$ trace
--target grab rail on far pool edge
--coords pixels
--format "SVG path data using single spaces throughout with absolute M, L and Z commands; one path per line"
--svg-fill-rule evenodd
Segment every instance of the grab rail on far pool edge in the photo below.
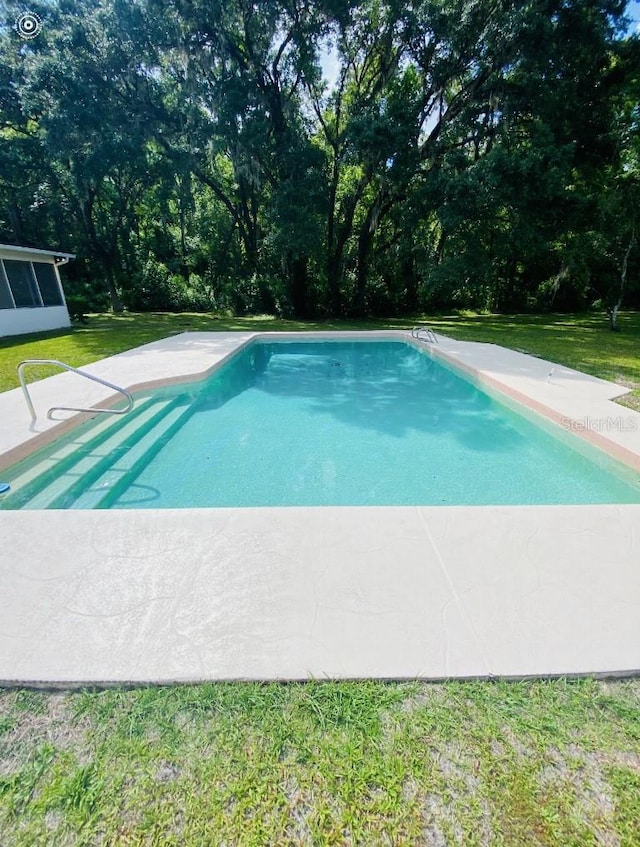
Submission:
M 423 326 L 416 326 L 411 331 L 412 337 L 429 343 L 439 343 L 435 331 L 431 327 Z M 421 337 L 420 333 L 424 333 Z
M 52 419 L 52 412 L 59 411 L 66 411 L 121 415 L 126 414 L 134 407 L 134 398 L 127 390 L 98 377 L 60 361 L 51 359 L 29 359 L 21 362 L 18 367 L 18 376 L 33 422 L 38 418 L 29 393 L 24 375 L 24 367 L 30 365 L 52 365 L 77 374 L 114 390 L 127 398 L 127 406 L 122 409 L 116 409 L 95 407 L 91 408 L 56 406 L 50 408 L 47 413 L 47 418 Z

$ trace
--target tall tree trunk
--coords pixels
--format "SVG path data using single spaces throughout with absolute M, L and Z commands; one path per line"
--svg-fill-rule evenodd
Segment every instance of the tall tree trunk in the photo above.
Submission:
M 240 212 L 243 225 L 241 229 L 241 235 L 244 245 L 249 275 L 258 273 L 259 259 L 259 238 L 257 218 L 258 202 L 254 191 L 244 179 L 239 179 Z
M 180 191 L 179 198 L 179 212 L 180 234 L 180 273 L 185 282 L 189 282 L 189 267 L 187 255 L 186 218 L 186 202 L 184 186 L 184 182 L 182 180 L 179 184 Z
M 289 295 L 295 318 L 307 318 L 309 314 L 308 291 L 307 292 L 308 280 L 308 257 L 302 256 L 293 258 L 290 255 L 287 260 L 289 273 L 290 287 Z
M 111 306 L 114 313 L 120 313 L 124 311 L 124 307 L 116 286 L 113 256 L 108 249 L 104 248 L 97 234 L 93 218 L 93 214 L 95 194 L 94 190 L 89 190 L 86 197 L 78 199 L 82 219 L 91 249 L 104 268 L 109 296 L 111 301 Z
M 356 288 L 354 307 L 357 316 L 362 317 L 366 316 L 366 290 L 368 274 L 369 259 L 373 238 L 382 217 L 391 207 L 391 203 L 385 203 L 387 196 L 387 190 L 384 186 L 378 194 L 369 209 L 360 229 L 358 240 L 358 256 Z
M 623 259 L 620 277 L 620 281 L 617 300 L 608 311 L 610 326 L 611 331 L 617 331 L 618 327 L 617 323 L 618 313 L 622 304 L 626 282 L 629 257 L 635 243 L 636 237 L 635 226 L 633 226 L 630 238 Z
M 368 273 L 368 263 L 373 233 L 371 226 L 371 209 L 361 228 L 358 239 L 357 269 L 356 288 L 354 303 L 354 315 L 363 319 L 366 315 L 366 292 Z
M 15 200 L 10 200 L 7 207 L 9 220 L 14 240 L 17 245 L 21 245 L 23 242 L 24 235 L 21 209 Z
M 105 256 L 103 260 L 103 265 L 105 269 L 108 290 L 111 302 L 112 311 L 117 314 L 124 312 L 124 307 L 116 286 L 113 266 L 110 258 Z
M 327 234 L 327 280 L 329 307 L 332 314 L 338 314 L 341 306 L 340 299 L 340 273 L 341 257 L 337 254 L 336 237 L 336 202 L 338 178 L 338 170 L 335 151 L 329 200 Z
M 405 298 L 405 308 L 408 313 L 414 313 L 418 311 L 418 278 L 415 269 L 413 255 L 409 254 L 402 260 L 401 271 L 403 280 L 405 284 L 406 293 Z
M 337 316 L 341 313 L 342 301 L 340 287 L 341 265 L 341 249 L 338 253 L 338 247 L 335 246 L 329 250 L 327 265 L 327 277 L 329 308 L 331 316 Z

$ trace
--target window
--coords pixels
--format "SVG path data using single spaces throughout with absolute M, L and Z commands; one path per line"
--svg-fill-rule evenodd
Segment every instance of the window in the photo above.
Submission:
M 52 263 L 7 259 L 2 259 L 0 263 L 0 309 L 22 308 L 64 305 L 62 293 L 55 267 Z
M 62 296 L 54 266 L 50 263 L 37 262 L 33 262 L 33 266 L 38 284 L 43 305 L 46 306 L 56 306 L 63 305 Z
M 0 309 L 7 309 L 14 308 L 14 304 L 4 270 L 0 261 Z
M 16 307 L 29 307 L 40 306 L 41 302 L 34 275 L 30 263 L 14 260 L 4 260 L 5 269 Z

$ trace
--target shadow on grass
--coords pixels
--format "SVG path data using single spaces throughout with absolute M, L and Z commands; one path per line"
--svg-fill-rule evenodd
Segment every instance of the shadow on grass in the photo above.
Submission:
M 640 312 L 620 315 L 620 332 L 612 333 L 603 314 L 489 315 L 407 316 L 387 319 L 306 321 L 280 319 L 269 316 L 233 317 L 221 315 L 189 313 L 135 313 L 90 315 L 86 325 L 76 325 L 67 330 L 0 339 L 0 391 L 18 386 L 16 372 L 17 364 L 24 358 L 57 358 L 77 367 L 162 338 L 189 331 L 284 331 L 406 329 L 418 324 L 429 324 L 438 331 L 458 339 L 498 344 L 542 357 L 606 379 L 623 380 L 631 386 L 640 388 Z M 47 376 L 34 370 L 32 379 Z

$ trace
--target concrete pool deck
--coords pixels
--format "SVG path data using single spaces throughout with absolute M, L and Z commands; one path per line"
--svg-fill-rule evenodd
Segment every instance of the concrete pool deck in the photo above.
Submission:
M 104 511 L 0 511 L 0 681 L 4 683 L 50 684 L 194 681 L 224 679 L 302 679 L 312 677 L 453 678 L 593 673 L 618 675 L 640 672 L 640 504 L 583 506 L 265 508 Z M 640 471 L 640 414 L 610 401 L 627 389 L 496 345 L 456 342 L 441 336 L 432 351 L 494 392 L 500 391 L 628 463 Z M 185 333 L 88 365 L 84 370 L 129 388 L 206 373 L 254 336 L 249 333 Z M 0 394 L 0 468 L 10 465 L 61 426 L 43 417 L 51 404 L 90 405 L 106 401 L 112 392 L 69 373 L 31 384 L 34 405 L 42 416 L 33 428 L 20 389 Z M 409 333 L 311 333 L 307 336 L 410 339 Z

